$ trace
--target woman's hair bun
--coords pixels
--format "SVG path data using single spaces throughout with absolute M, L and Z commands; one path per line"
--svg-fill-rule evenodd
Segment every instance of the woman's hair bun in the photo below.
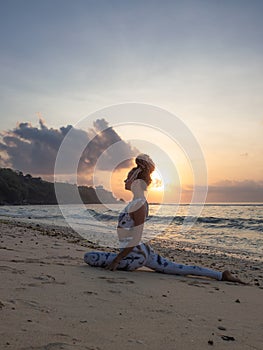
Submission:
M 145 154 L 140 154 L 136 157 L 135 161 L 138 167 L 139 167 L 143 170 L 147 171 L 147 172 L 151 173 L 153 172 L 155 168 L 155 164 L 154 163 L 150 157 L 149 155 Z
M 152 181 L 151 177 L 151 173 L 155 170 L 155 165 L 151 158 L 148 155 L 144 154 L 139 154 L 136 158 L 135 160 L 137 167 L 133 168 L 129 173 L 130 178 L 133 180 L 140 179 L 144 181 L 143 189 L 146 190 L 147 186 L 149 186 Z

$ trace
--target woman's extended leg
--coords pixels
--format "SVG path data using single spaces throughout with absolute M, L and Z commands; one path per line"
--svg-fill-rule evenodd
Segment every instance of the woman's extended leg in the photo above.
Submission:
M 150 268 L 156 271 L 168 274 L 185 275 L 191 275 L 204 276 L 219 280 L 222 280 L 222 272 L 217 271 L 210 269 L 197 266 L 192 266 L 180 264 L 171 261 L 165 258 L 154 252 L 151 247 L 150 253 L 146 262 L 145 266 Z

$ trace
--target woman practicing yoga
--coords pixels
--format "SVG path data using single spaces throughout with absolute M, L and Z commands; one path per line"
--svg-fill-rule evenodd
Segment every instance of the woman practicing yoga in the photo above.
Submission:
M 191 266 L 180 264 L 170 261 L 156 253 L 150 245 L 141 242 L 144 223 L 148 215 L 148 204 L 144 193 L 151 182 L 151 173 L 155 170 L 155 166 L 149 155 L 141 154 L 136 157 L 135 161 L 137 166 L 130 171 L 125 182 L 125 189 L 133 192 L 133 199 L 119 215 L 117 230 L 120 246 L 120 251 L 118 254 L 109 252 L 89 252 L 85 254 L 84 261 L 91 266 L 98 267 L 103 267 L 112 271 L 119 270 L 133 271 L 140 267 L 145 266 L 158 272 L 163 273 L 179 275 L 192 275 L 209 277 L 218 280 L 244 283 L 240 279 L 235 277 L 227 270 L 222 272 L 197 266 Z

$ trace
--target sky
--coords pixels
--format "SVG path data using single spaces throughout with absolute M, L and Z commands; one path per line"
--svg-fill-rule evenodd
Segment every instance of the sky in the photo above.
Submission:
M 192 133 L 203 151 L 207 167 L 207 176 L 209 188 L 208 201 L 263 201 L 263 101 L 262 97 L 263 79 L 263 24 L 262 19 L 263 1 L 223 0 L 163 1 L 147 0 L 119 1 L 109 0 L 78 0 L 74 1 L 62 0 L 33 1 L 29 0 L 1 0 L 0 23 L 0 74 L 1 166 L 8 164 L 13 168 L 50 178 L 50 159 L 36 162 L 39 152 L 43 156 L 47 147 L 54 157 L 59 143 L 53 144 L 46 136 L 53 133 L 53 138 L 62 141 L 63 132 L 72 124 L 77 131 L 79 121 L 97 111 L 111 105 L 135 102 L 156 106 L 177 116 Z M 133 157 L 137 151 L 145 151 L 128 141 L 126 133 L 113 127 L 114 136 L 122 141 L 121 146 Z M 111 126 L 106 114 L 90 121 L 89 133 L 96 129 L 95 120 L 103 120 Z M 164 141 L 163 152 L 177 153 L 176 149 L 168 149 Z M 185 179 L 181 184 L 186 189 L 192 186 Z M 120 181 L 124 174 L 119 172 L 114 182 Z M 27 132 L 27 139 L 21 139 L 22 130 Z M 30 139 L 33 132 L 41 139 Z M 158 170 L 162 173 L 163 164 L 157 165 Z M 120 184 L 116 195 L 121 196 Z M 104 169 L 102 180 L 109 169 Z M 119 167 L 124 170 L 128 163 Z M 156 188 L 155 199 L 160 191 Z M 22 148 L 24 157 L 20 158 Z M 163 173 L 170 172 L 167 167 Z M 5 142 L 2 137 L 9 137 Z M 156 156 L 153 149 L 151 156 Z

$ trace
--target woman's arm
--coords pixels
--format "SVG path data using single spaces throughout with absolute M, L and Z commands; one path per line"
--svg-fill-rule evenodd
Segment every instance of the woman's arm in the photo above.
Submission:
M 145 205 L 141 205 L 138 209 L 134 208 L 130 215 L 134 222 L 134 226 L 131 230 L 132 239 L 129 243 L 128 246 L 121 251 L 107 268 L 108 269 L 114 271 L 116 270 L 118 265 L 120 261 L 124 258 L 132 251 L 134 247 L 140 243 L 142 235 L 143 229 L 144 224 L 146 216 L 146 209 Z

